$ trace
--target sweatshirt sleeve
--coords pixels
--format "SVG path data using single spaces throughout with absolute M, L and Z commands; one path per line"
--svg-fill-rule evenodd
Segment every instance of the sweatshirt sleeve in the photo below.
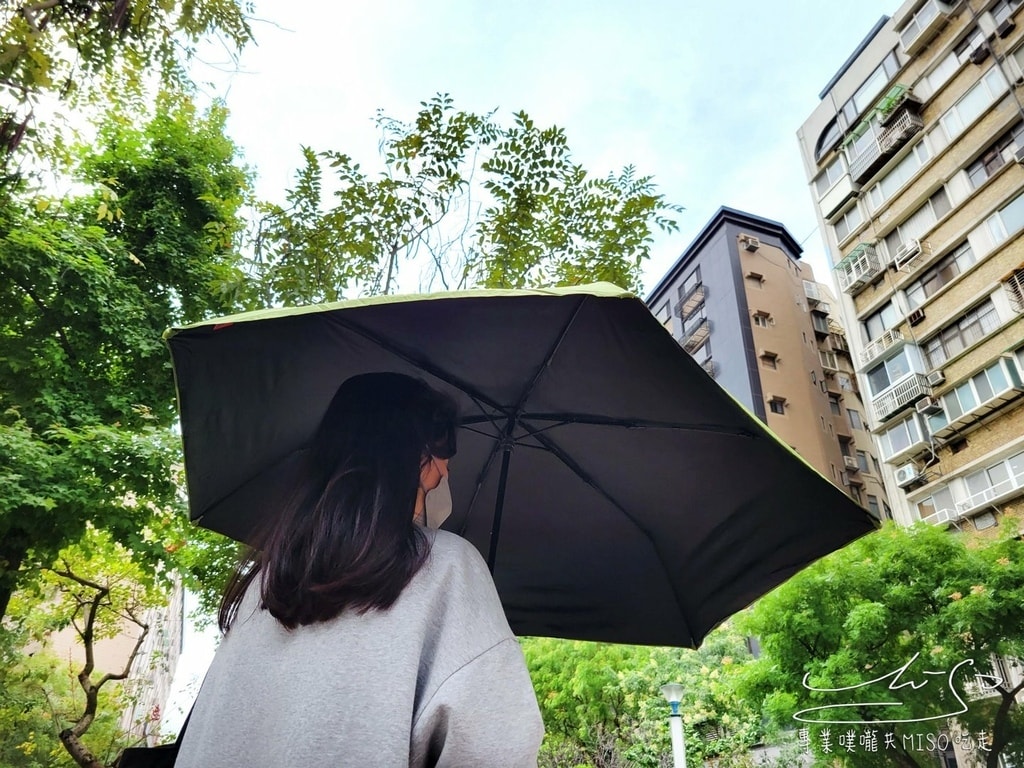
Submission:
M 505 768 L 535 767 L 544 730 L 535 695 L 518 642 L 512 637 L 493 646 L 448 677 L 428 702 L 413 729 L 411 765 L 444 768 L 463 768 L 467 766 L 490 766 Z

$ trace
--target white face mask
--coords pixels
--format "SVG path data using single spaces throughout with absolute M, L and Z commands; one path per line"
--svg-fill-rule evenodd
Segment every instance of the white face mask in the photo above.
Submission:
M 452 499 L 447 476 L 442 476 L 438 485 L 432 490 L 426 493 L 424 503 L 423 524 L 427 527 L 435 529 L 439 528 L 452 512 Z

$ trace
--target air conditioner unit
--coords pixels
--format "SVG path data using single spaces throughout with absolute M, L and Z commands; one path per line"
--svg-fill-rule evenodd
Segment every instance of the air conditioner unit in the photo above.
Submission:
M 1024 165 L 1024 147 L 1020 147 L 1014 152 L 1014 157 L 1017 163 Z
M 760 245 L 759 238 L 750 235 L 746 235 L 739 238 L 745 250 L 753 252 L 758 249 Z
M 859 471 L 860 467 L 856 457 L 850 456 L 843 456 L 844 464 L 847 469 L 855 471 Z
M 917 413 L 924 415 L 934 415 L 942 412 L 942 406 L 940 400 L 927 396 L 917 401 L 915 406 Z
M 1015 22 L 1011 19 L 1005 19 L 996 29 L 996 33 L 1000 38 L 1004 38 L 1010 34 L 1015 27 Z
M 929 386 L 939 386 L 945 383 L 946 379 L 943 370 L 936 370 L 927 374 L 926 380 Z
M 905 488 L 919 479 L 920 472 L 916 464 L 909 463 L 898 467 L 895 471 L 895 478 L 897 486 L 901 488 Z
M 984 44 L 982 44 L 972 50 L 969 56 L 971 62 L 977 65 L 983 63 L 990 53 L 988 46 Z
M 907 318 L 908 322 L 911 326 L 915 326 L 921 323 L 926 317 L 925 313 L 923 309 L 916 309 L 908 314 Z

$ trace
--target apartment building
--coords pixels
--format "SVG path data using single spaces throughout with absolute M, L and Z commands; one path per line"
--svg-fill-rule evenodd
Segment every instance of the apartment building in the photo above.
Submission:
M 874 454 L 845 333 L 831 315 L 835 302 L 828 287 L 815 281 L 811 267 L 800 262 L 801 247 L 781 223 L 722 206 L 648 296 L 647 305 L 702 368 L 820 472 L 881 518 L 889 512 L 881 480 L 879 461 Z
M 877 23 L 820 94 L 820 103 L 798 131 L 798 139 L 823 238 L 834 268 L 840 311 L 886 483 L 895 520 L 905 524 L 920 520 L 993 534 L 1008 519 L 1018 524 L 1024 508 L 1024 227 L 1024 0 L 909 0 Z

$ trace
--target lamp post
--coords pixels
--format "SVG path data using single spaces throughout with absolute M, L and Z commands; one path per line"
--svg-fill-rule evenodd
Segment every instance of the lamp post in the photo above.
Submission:
M 674 768 L 686 768 L 685 746 L 682 719 L 679 707 L 683 693 L 683 685 L 676 683 L 671 683 L 661 687 L 661 692 L 670 705 L 671 709 L 670 718 L 670 728 L 674 760 Z

